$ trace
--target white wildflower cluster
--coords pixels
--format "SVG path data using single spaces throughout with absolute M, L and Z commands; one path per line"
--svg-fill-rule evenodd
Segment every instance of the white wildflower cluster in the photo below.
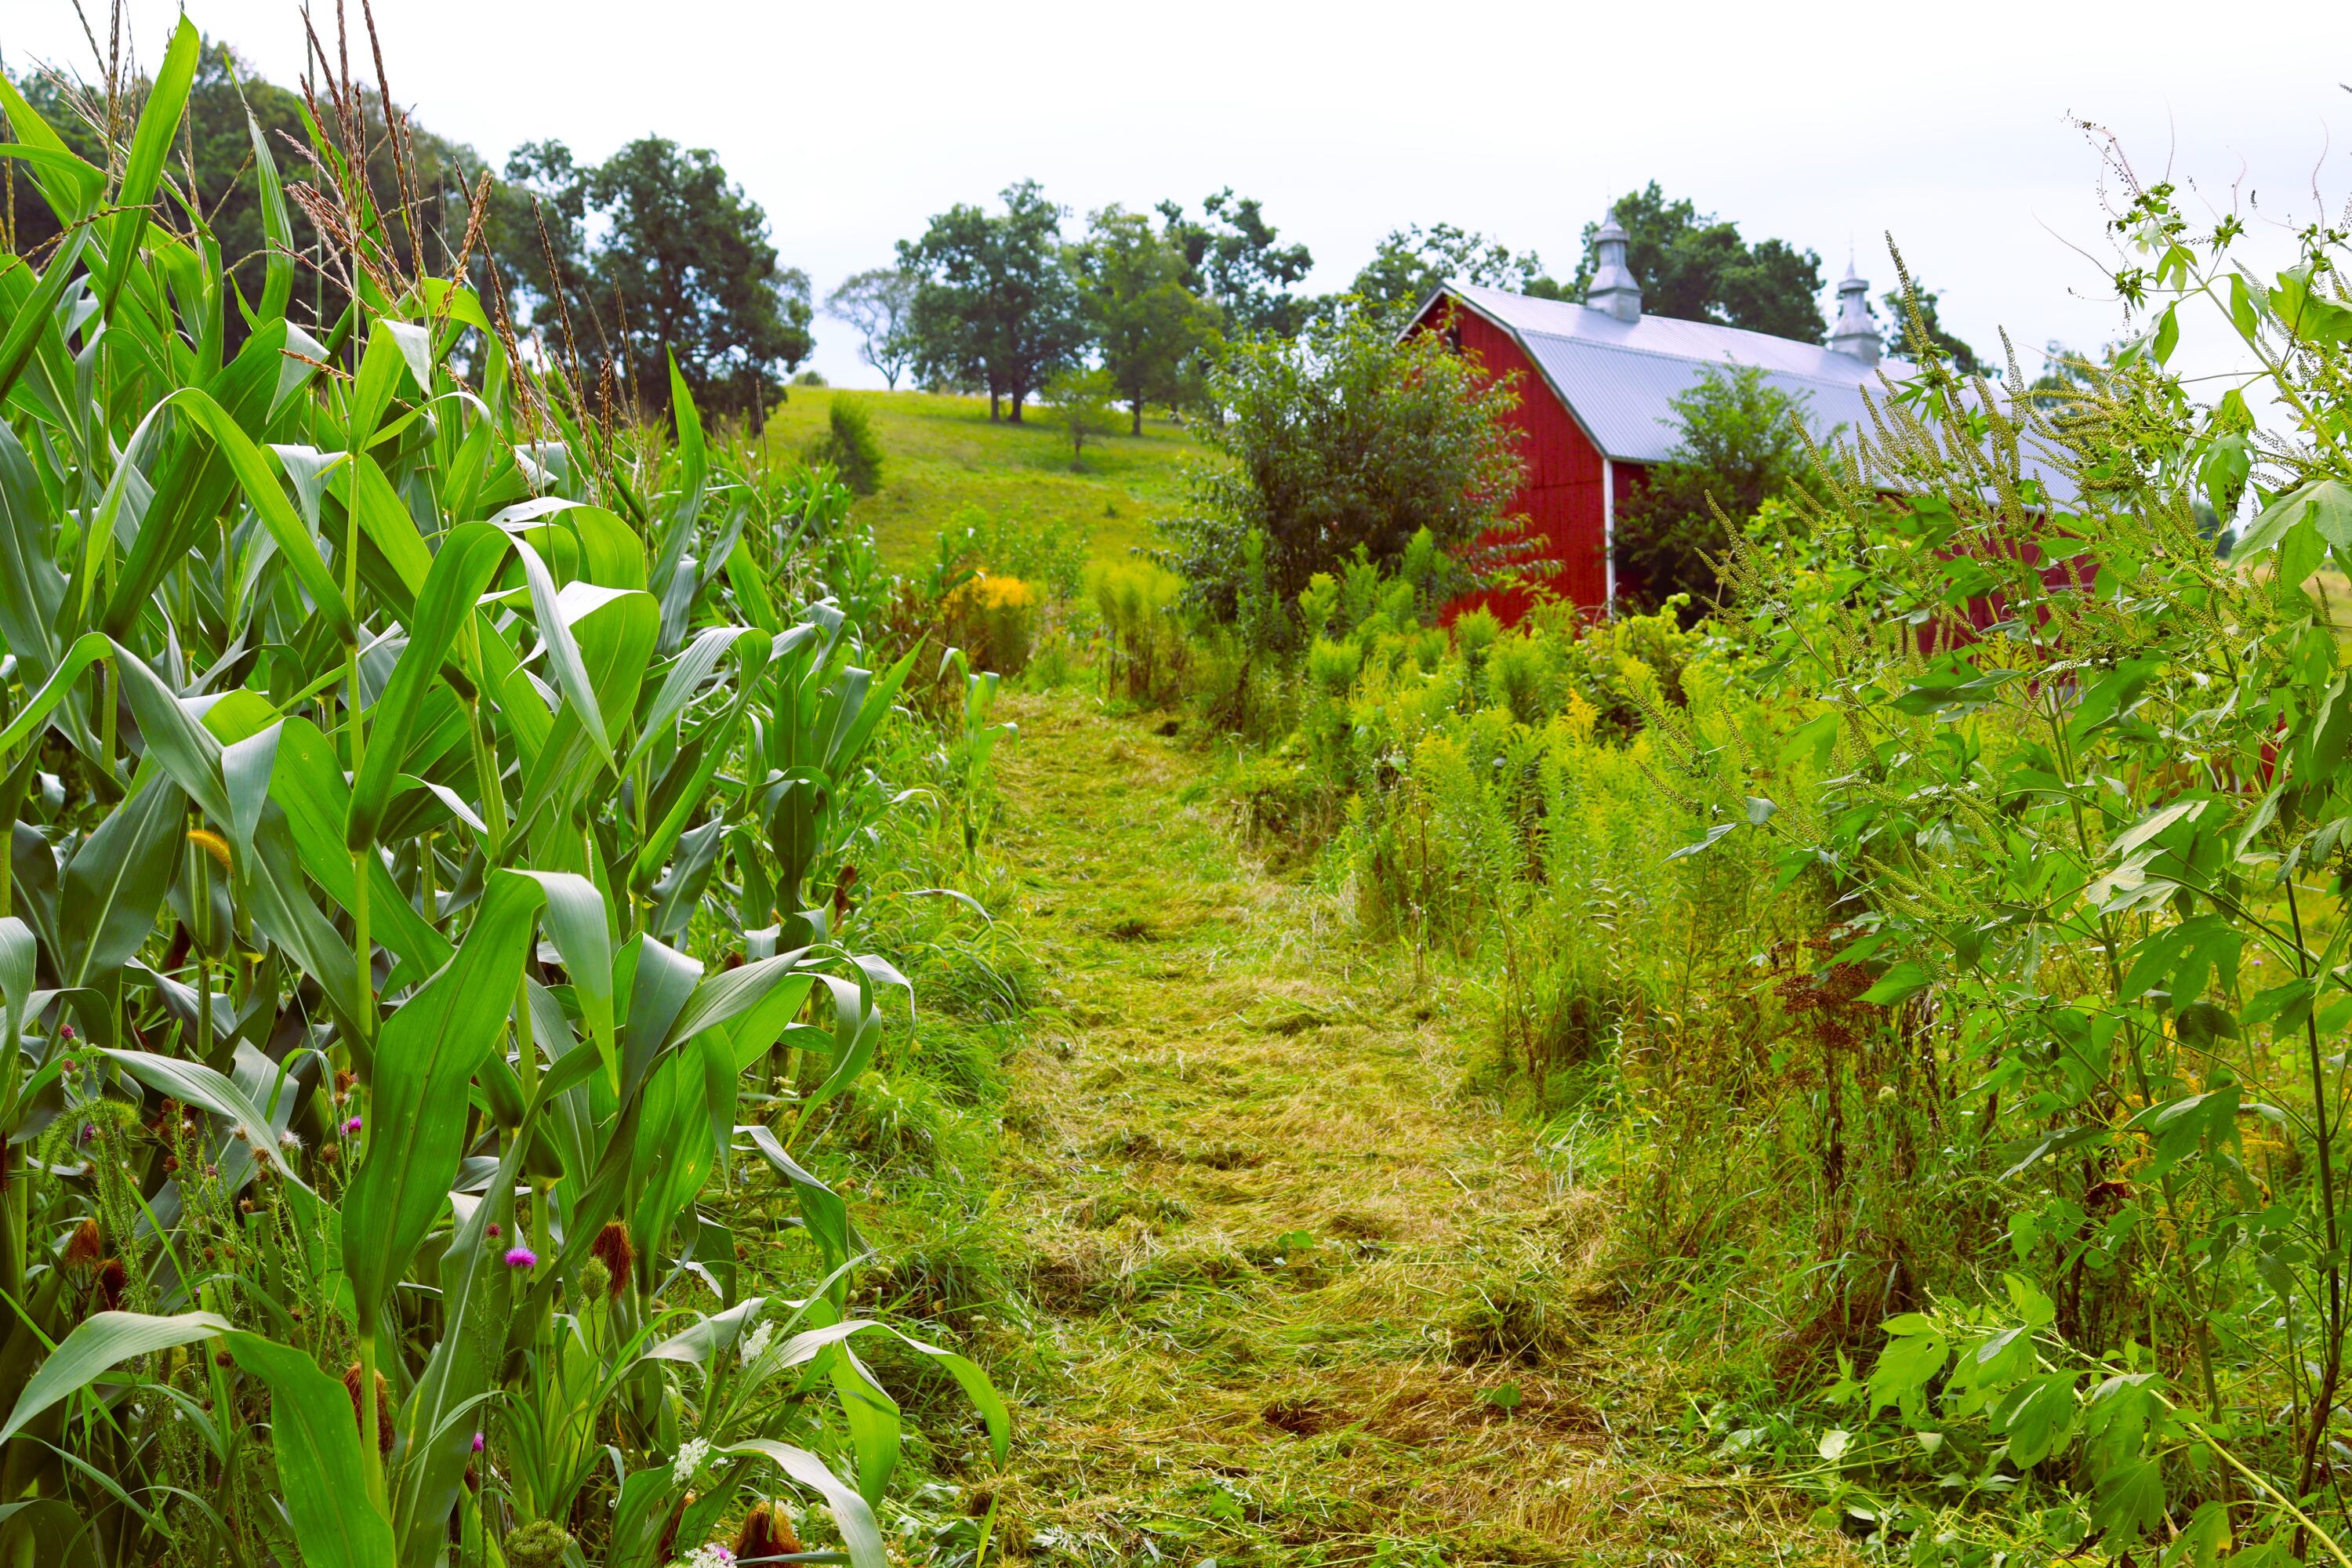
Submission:
M 708 1543 L 697 1548 L 680 1562 L 682 1568 L 732 1568 L 736 1562 L 734 1552 L 727 1546 L 715 1543 Z
M 772 1322 L 762 1321 L 755 1326 L 740 1343 L 739 1352 L 741 1364 L 748 1367 L 755 1363 L 765 1354 L 772 1341 L 774 1326 Z
M 708 1440 L 698 1437 L 688 1440 L 679 1449 L 673 1465 L 673 1484 L 681 1487 L 688 1485 L 700 1469 L 708 1455 L 710 1446 Z

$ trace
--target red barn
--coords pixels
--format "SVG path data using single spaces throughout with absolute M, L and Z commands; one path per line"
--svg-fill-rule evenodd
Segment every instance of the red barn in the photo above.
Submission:
M 1638 285 L 1624 264 L 1626 236 L 1612 220 L 1596 236 L 1599 266 L 1585 304 L 1538 299 L 1487 288 L 1448 285 L 1423 304 L 1407 331 L 1439 331 L 1496 375 L 1518 374 L 1525 486 L 1506 510 L 1526 518 L 1525 534 L 1540 544 L 1528 574 L 1546 578 L 1552 592 L 1596 615 L 1608 613 L 1619 594 L 1613 560 L 1614 517 L 1653 465 L 1667 458 L 1680 436 L 1672 399 L 1698 382 L 1707 366 L 1726 363 L 1761 367 L 1767 382 L 1804 397 L 1816 439 L 1868 427 L 1863 389 L 1880 390 L 1880 372 L 1898 380 L 1912 371 L 1904 362 L 1879 363 L 1880 339 L 1867 311 L 1868 285 L 1851 271 L 1839 287 L 1840 312 L 1826 346 L 1721 325 L 1643 314 Z M 1528 592 L 1482 591 L 1450 606 L 1450 614 L 1483 602 L 1511 622 L 1528 609 Z

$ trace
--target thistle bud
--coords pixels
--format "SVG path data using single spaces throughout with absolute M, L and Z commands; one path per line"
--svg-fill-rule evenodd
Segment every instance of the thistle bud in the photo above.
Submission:
M 510 1568 L 552 1568 L 562 1561 L 565 1552 L 572 1543 L 572 1537 L 551 1520 L 539 1520 L 525 1524 L 507 1535 L 502 1544 L 505 1558 Z

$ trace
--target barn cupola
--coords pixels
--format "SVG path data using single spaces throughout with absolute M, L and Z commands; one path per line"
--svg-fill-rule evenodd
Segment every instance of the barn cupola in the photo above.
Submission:
M 1642 312 L 1641 287 L 1626 265 L 1627 234 L 1611 215 L 1593 237 L 1597 256 L 1597 269 L 1586 295 L 1586 303 L 1630 324 L 1638 320 Z
M 1850 260 L 1848 272 L 1838 287 L 1839 312 L 1826 345 L 1832 351 L 1869 364 L 1875 364 L 1880 357 L 1882 342 L 1869 311 L 1867 281 L 1858 277 Z

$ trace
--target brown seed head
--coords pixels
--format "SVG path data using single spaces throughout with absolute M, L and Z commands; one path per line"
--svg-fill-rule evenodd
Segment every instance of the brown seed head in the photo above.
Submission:
M 740 1528 L 733 1548 L 736 1562 L 740 1563 L 782 1555 L 801 1553 L 805 1550 L 789 1519 L 769 1502 L 761 1500 L 753 1506 Z
M 85 1272 L 96 1268 L 104 1258 L 104 1244 L 102 1233 L 97 1220 L 92 1217 L 85 1217 L 76 1228 L 68 1243 L 63 1260 L 68 1268 Z
M 120 1310 L 127 1289 L 128 1279 L 126 1267 L 121 1258 L 108 1258 L 100 1270 L 98 1280 L 99 1294 L 107 1310 Z
M 377 1414 L 377 1434 L 380 1451 L 388 1454 L 393 1445 L 393 1428 L 388 1408 L 389 1397 L 388 1381 L 381 1372 L 375 1374 L 374 1387 Z M 360 1401 L 362 1368 L 356 1361 L 347 1368 L 343 1381 L 354 1412 L 354 1418 L 363 1434 L 365 1426 L 364 1415 Z
M 609 1222 L 601 1229 L 592 1246 L 591 1255 L 604 1264 L 610 1277 L 609 1292 L 614 1299 L 619 1296 L 631 1276 L 635 1259 L 633 1245 L 625 1224 L 616 1220 Z

